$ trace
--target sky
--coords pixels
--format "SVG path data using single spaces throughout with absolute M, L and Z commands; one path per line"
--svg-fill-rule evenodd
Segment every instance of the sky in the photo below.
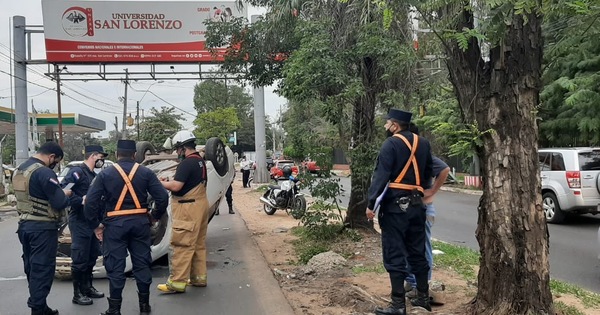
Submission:
M 119 99 L 124 96 L 124 84 L 120 81 L 63 81 L 62 90 L 67 95 L 62 97 L 62 113 L 79 113 L 105 121 L 108 129 L 96 135 L 106 137 L 109 130 L 113 130 L 116 115 L 121 129 L 123 110 L 123 105 Z M 184 128 L 192 128 L 194 118 L 190 113 L 195 113 L 193 105 L 193 87 L 200 81 L 194 80 L 167 80 L 161 83 L 153 81 L 132 81 L 128 90 L 128 113 L 135 117 L 135 107 L 136 101 L 140 100 L 140 110 L 149 113 L 149 108 L 174 105 L 182 110 L 178 112 L 183 114 L 186 120 L 182 122 Z M 5 24 L 0 29 L 0 106 L 10 108 L 12 107 L 10 59 L 11 54 L 9 48 L 13 45 L 10 41 L 9 26 L 12 16 L 20 15 L 25 17 L 27 25 L 42 25 L 41 0 L 27 0 L 23 1 L 5 0 L 0 0 L 0 25 Z M 41 65 L 28 65 L 27 80 L 30 82 L 27 87 L 29 112 L 32 103 L 38 111 L 48 110 L 53 113 L 57 113 L 57 96 L 55 91 L 56 83 L 43 74 L 49 72 L 49 68 L 47 64 Z M 274 93 L 275 86 L 265 87 L 265 114 L 273 118 L 279 115 L 280 108 L 284 107 L 288 101 Z M 43 34 L 32 34 L 32 59 L 42 60 L 46 58 Z M 122 71 L 125 67 L 131 71 L 147 71 L 149 66 L 116 65 L 106 69 L 114 71 Z M 96 71 L 99 67 L 67 66 L 67 71 L 79 72 L 88 70 Z M 251 8 L 248 9 L 248 15 L 261 14 L 265 12 L 264 8 Z M 185 70 L 186 66 L 174 64 L 176 70 Z M 252 89 L 248 86 L 247 90 L 252 94 Z

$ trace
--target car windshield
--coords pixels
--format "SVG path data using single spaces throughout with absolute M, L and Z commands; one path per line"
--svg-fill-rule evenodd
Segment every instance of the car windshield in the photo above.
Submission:
M 71 168 L 71 166 L 65 166 L 62 170 L 58 175 L 58 177 L 65 177 L 68 173 Z
M 586 152 L 580 152 L 579 154 L 579 158 L 580 170 L 583 171 L 596 170 L 600 170 L 600 150 L 592 150 L 594 151 Z

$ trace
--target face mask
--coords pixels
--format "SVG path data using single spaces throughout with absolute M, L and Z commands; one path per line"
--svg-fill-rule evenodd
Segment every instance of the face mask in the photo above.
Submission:
M 389 137 L 393 136 L 393 133 L 389 128 L 385 130 L 386 132 L 386 138 Z
M 53 159 L 51 159 L 52 163 L 51 161 L 48 166 L 50 169 L 54 169 L 58 163 L 58 162 Z
M 95 164 L 95 168 L 102 168 L 105 162 L 104 163 L 104 159 L 100 159 L 96 160 Z
M 181 150 L 177 150 L 178 158 L 180 160 L 186 159 L 185 158 L 185 151 L 183 150 L 179 151 Z

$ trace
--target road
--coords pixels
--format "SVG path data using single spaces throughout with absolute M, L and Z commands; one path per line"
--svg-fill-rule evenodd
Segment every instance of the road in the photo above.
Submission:
M 152 314 L 246 314 L 253 315 L 276 314 L 292 315 L 294 314 L 240 216 L 227 214 L 226 204 L 223 203 L 220 216 L 214 218 L 210 224 L 207 239 L 208 253 L 208 288 L 189 288 L 185 294 L 166 295 L 158 293 L 154 286 L 164 282 L 168 276 L 167 266 L 156 265 L 152 267 L 153 281 L 150 300 L 153 310 Z M 28 293 L 22 265 L 20 244 L 15 233 L 17 222 L 15 218 L 6 219 L 0 223 L 0 236 L 2 252 L 0 258 L 0 315 L 17 315 L 30 314 L 26 304 Z M 61 315 L 98 314 L 108 308 L 106 299 L 95 300 L 92 306 L 80 306 L 71 304 L 72 292 L 71 282 L 55 280 L 48 301 L 49 306 L 59 309 Z M 139 314 L 134 278 L 128 278 L 124 294 L 122 314 Z M 108 281 L 104 279 L 95 280 L 95 287 L 104 292 L 108 293 Z
M 600 260 L 598 260 L 598 240 L 597 235 L 600 224 L 600 216 L 587 215 L 574 218 L 561 225 L 549 224 L 550 246 L 550 269 L 552 278 L 568 282 L 596 292 L 600 294 Z M 440 191 L 436 196 L 435 203 L 437 214 L 435 225 L 432 231 L 432 236 L 437 239 L 451 243 L 468 247 L 475 250 L 480 250 L 475 237 L 475 232 L 477 225 L 477 206 L 479 202 L 479 196 L 452 192 Z M 346 192 L 341 198 L 344 206 L 348 205 L 350 190 L 350 178 L 340 177 L 340 183 Z

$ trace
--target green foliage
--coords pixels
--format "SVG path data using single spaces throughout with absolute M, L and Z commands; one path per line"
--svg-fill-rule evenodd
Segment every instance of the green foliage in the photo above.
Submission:
M 194 123 L 197 127 L 194 132 L 194 133 L 201 143 L 211 137 L 219 137 L 224 143 L 228 143 L 229 134 L 241 126 L 235 108 L 230 107 L 228 108 L 218 108 L 211 111 L 199 114 Z
M 337 243 L 347 241 L 357 242 L 361 240 L 361 235 L 352 230 L 346 229 L 340 224 L 334 225 L 325 225 L 313 228 L 299 227 L 292 229 L 293 234 L 298 237 L 293 243 L 295 251 L 301 264 L 305 264 L 314 256 L 320 253 L 326 252 L 334 248 Z
M 475 268 L 479 265 L 480 257 L 479 253 L 466 247 L 457 246 L 442 242 L 433 241 L 432 245 L 434 249 L 441 250 L 444 254 L 434 256 L 434 265 L 451 269 L 455 271 L 466 279 L 472 281 L 476 280 L 476 275 Z
M 16 148 L 15 135 L 13 134 L 11 135 L 6 135 L 6 137 L 2 143 L 2 156 L 3 164 L 7 164 L 8 165 L 12 164 L 13 160 L 15 157 L 16 152 Z M 0 135 L 0 140 L 3 136 L 4 135 Z
M 143 141 L 149 141 L 157 148 L 161 148 L 167 138 L 173 136 L 178 131 L 182 129 L 181 120 L 184 120 L 183 115 L 175 113 L 175 108 L 162 106 L 159 110 L 154 107 L 150 109 L 150 115 L 145 117 L 140 124 L 140 133 L 139 138 Z

